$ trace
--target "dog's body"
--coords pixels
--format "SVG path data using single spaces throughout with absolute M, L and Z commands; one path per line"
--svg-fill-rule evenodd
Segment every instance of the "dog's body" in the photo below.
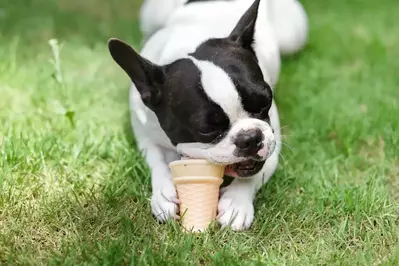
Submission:
M 142 26 L 146 41 L 140 56 L 124 44 L 115 40 L 110 43 L 110 50 L 114 58 L 130 76 L 133 82 L 130 98 L 133 128 L 139 147 L 145 154 L 147 162 L 152 171 L 152 183 L 153 195 L 151 200 L 153 214 L 161 221 L 176 217 L 177 205 L 176 193 L 168 166 L 171 161 L 180 159 L 181 155 L 196 158 L 203 158 L 216 163 L 228 165 L 226 174 L 235 177 L 234 181 L 223 190 L 219 203 L 219 222 L 224 226 L 230 225 L 235 230 L 246 229 L 251 225 L 254 217 L 253 199 L 257 191 L 272 175 L 277 167 L 280 149 L 280 129 L 277 109 L 272 98 L 271 86 L 277 82 L 280 69 L 280 53 L 291 53 L 300 49 L 306 41 L 307 23 L 305 14 L 296 0 L 268 0 L 256 1 L 246 0 L 206 1 L 168 0 L 147 0 L 142 7 Z

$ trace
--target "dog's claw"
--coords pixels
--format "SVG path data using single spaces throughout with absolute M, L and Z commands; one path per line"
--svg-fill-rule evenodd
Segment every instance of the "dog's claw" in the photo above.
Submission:
M 178 205 L 180 205 L 181 202 L 180 201 L 178 198 L 172 198 L 171 201 L 172 202 Z
M 166 186 L 161 189 L 163 190 L 157 190 L 153 191 L 153 196 L 152 194 L 151 200 L 152 212 L 158 221 L 163 222 L 170 219 L 175 219 L 177 215 L 178 207 L 176 192 L 172 183 L 170 187 Z
M 218 219 L 224 215 L 225 211 L 220 211 L 216 217 L 216 219 Z

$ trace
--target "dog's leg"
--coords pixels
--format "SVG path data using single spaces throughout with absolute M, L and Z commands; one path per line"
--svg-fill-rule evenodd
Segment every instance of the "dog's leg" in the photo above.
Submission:
M 152 192 L 151 202 L 152 212 L 159 222 L 163 222 L 169 219 L 177 218 L 177 203 L 178 203 L 176 191 L 172 179 L 171 173 L 168 167 L 168 162 L 170 158 L 167 158 L 169 154 L 165 154 L 161 147 L 151 144 L 146 147 L 145 152 L 145 157 L 148 164 L 151 170 Z
M 220 224 L 224 227 L 230 226 L 232 229 L 237 231 L 246 229 L 250 227 L 254 219 L 254 210 L 253 201 L 257 192 L 271 177 L 277 168 L 279 152 L 280 147 L 276 147 L 275 151 L 267 160 L 261 172 L 254 176 L 247 179 L 236 179 L 226 188 L 222 189 L 218 207 L 218 219 Z
M 134 84 L 131 84 L 130 95 L 131 121 L 132 127 L 139 149 L 145 157 L 147 163 L 151 171 L 152 193 L 151 201 L 152 213 L 159 221 L 163 222 L 170 218 L 175 218 L 177 211 L 177 196 L 174 184 L 173 183 L 171 173 L 168 167 L 168 163 L 179 158 L 177 157 L 177 153 L 172 150 L 167 150 L 154 143 L 151 139 L 157 139 L 159 138 L 150 131 L 154 131 L 154 126 L 153 121 L 157 121 L 155 115 L 147 110 Z M 159 132 L 163 129 L 155 130 L 155 132 Z

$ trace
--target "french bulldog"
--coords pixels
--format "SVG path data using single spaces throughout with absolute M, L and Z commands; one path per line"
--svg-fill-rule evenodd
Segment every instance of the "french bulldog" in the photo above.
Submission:
M 202 0 L 145 0 L 141 10 L 141 22 L 145 43 L 140 53 L 119 39 L 111 39 L 108 44 L 111 55 L 118 65 L 125 71 L 132 81 L 130 92 L 131 122 L 138 145 L 151 169 L 152 183 L 151 207 L 153 215 L 161 222 L 171 219 L 178 219 L 178 201 L 168 164 L 183 157 L 205 159 L 216 164 L 226 165 L 225 175 L 233 178 L 232 182 L 222 189 L 218 207 L 218 220 L 222 227 L 230 226 L 233 230 L 243 230 L 250 227 L 254 219 L 254 199 L 257 192 L 272 176 L 278 165 L 281 142 L 280 128 L 277 108 L 273 98 L 273 90 L 279 75 L 281 54 L 297 53 L 306 43 L 308 27 L 306 13 L 297 0 Z

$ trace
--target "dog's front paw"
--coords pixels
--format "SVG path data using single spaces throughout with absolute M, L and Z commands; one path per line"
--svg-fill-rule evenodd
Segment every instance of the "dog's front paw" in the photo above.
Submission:
M 155 217 L 158 221 L 163 222 L 170 219 L 177 219 L 179 218 L 177 214 L 178 206 L 177 206 L 179 202 L 177 198 L 175 188 L 172 183 L 171 185 L 163 187 L 159 189 L 154 190 L 151 198 L 151 202 L 152 212 Z
M 234 195 L 234 193 L 230 193 L 226 192 L 221 196 L 218 206 L 218 220 L 222 227 L 223 228 L 230 226 L 232 230 L 239 231 L 247 229 L 251 226 L 254 219 L 254 209 L 253 204 L 251 199 Z

